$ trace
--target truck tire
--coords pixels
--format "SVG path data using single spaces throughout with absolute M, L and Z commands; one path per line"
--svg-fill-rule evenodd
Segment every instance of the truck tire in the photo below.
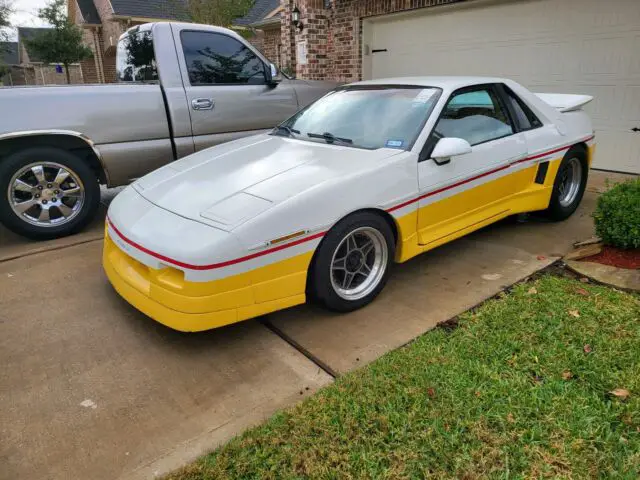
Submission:
M 86 163 L 75 155 L 64 150 L 50 147 L 34 147 L 15 152 L 0 161 L 0 222 L 15 233 L 37 240 L 44 240 L 62 237 L 78 232 L 92 220 L 99 205 L 100 197 L 100 189 L 96 175 Z

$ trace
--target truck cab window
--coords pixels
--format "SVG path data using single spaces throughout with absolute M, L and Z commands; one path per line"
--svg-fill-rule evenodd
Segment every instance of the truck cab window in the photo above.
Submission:
M 119 82 L 153 82 L 158 81 L 158 76 L 153 45 L 153 40 L 151 31 L 139 31 L 122 38 L 118 43 L 116 64 L 117 78 Z
M 182 46 L 191 85 L 232 84 L 266 84 L 264 63 L 247 47 L 235 39 L 227 35 L 208 32 L 185 31 L 181 33 Z

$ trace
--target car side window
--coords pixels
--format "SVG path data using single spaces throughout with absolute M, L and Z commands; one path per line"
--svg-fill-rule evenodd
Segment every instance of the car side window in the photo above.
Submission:
M 227 35 L 209 32 L 184 31 L 181 35 L 182 46 L 191 85 L 234 84 L 265 84 L 266 81 L 263 62 L 247 47 L 237 40 Z
M 508 87 L 504 86 L 504 90 L 506 93 L 506 97 L 515 115 L 515 120 L 517 123 L 520 131 L 524 131 L 534 129 L 542 126 L 542 123 L 525 103 L 513 92 Z
M 514 130 L 506 111 L 494 90 L 488 86 L 472 90 L 465 90 L 452 96 L 445 107 L 434 129 L 435 138 L 452 137 L 466 139 L 472 146 L 514 134 Z

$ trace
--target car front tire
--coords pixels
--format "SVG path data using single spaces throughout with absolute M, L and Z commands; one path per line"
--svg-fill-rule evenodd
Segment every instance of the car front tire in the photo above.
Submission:
M 549 205 L 544 213 L 550 219 L 556 221 L 561 221 L 566 219 L 572 215 L 578 207 L 584 194 L 588 177 L 588 166 L 586 154 L 583 148 L 578 147 L 574 147 L 567 152 L 561 162 L 556 175 Z
M 334 226 L 327 234 L 320 245 L 312 263 L 308 285 L 308 292 L 312 298 L 327 308 L 338 312 L 349 312 L 360 308 L 371 302 L 383 289 L 389 277 L 395 254 L 395 241 L 393 232 L 388 222 L 378 214 L 371 212 L 358 212 L 347 217 Z
M 35 147 L 13 153 L 0 161 L 0 222 L 15 233 L 37 240 L 44 240 L 66 236 L 80 231 L 94 217 L 100 201 L 100 188 L 95 174 L 83 160 L 66 151 L 49 147 Z

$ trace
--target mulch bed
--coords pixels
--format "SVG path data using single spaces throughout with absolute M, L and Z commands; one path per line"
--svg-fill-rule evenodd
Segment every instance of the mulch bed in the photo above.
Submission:
M 625 250 L 609 246 L 604 246 L 601 252 L 595 255 L 581 259 L 580 261 L 584 261 L 598 263 L 615 267 L 629 269 L 640 269 L 640 249 L 633 249 Z

